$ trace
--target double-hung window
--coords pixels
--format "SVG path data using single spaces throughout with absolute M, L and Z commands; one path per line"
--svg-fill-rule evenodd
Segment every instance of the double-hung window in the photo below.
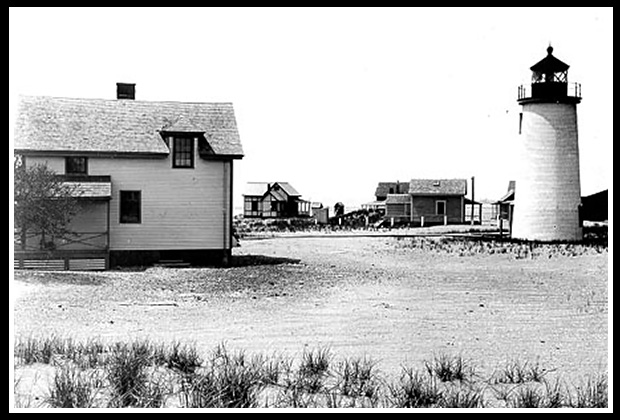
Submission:
M 141 223 L 141 191 L 126 191 L 120 190 L 120 223 L 132 223 L 137 224 Z
M 173 137 L 173 168 L 194 168 L 194 139 L 191 137 Z

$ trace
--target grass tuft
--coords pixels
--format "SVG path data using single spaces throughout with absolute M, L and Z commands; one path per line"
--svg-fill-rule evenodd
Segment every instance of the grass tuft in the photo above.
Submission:
M 369 358 L 348 358 L 341 362 L 337 371 L 338 379 L 337 387 L 340 391 L 342 395 L 352 397 L 364 397 L 368 398 L 372 401 L 376 401 L 379 393 L 380 385 L 376 368 L 376 362 Z
M 440 402 L 442 398 L 442 394 L 433 376 L 422 374 L 410 368 L 404 368 L 399 383 L 389 385 L 390 401 L 394 407 L 403 408 L 433 407 Z
M 484 407 L 580 407 L 595 408 L 608 406 L 608 383 L 606 374 L 589 377 L 578 385 L 569 387 L 559 380 L 550 383 L 545 376 L 548 371 L 536 363 L 511 361 L 488 380 L 480 379 L 469 362 L 461 356 L 437 355 L 424 363 L 422 369 L 404 368 L 398 380 L 392 382 L 382 379 L 376 363 L 369 357 L 348 357 L 334 363 L 334 356 L 330 349 L 325 347 L 304 350 L 298 363 L 292 358 L 281 356 L 249 355 L 242 351 L 229 351 L 223 343 L 202 358 L 194 346 L 175 342 L 170 345 L 156 345 L 149 341 L 120 342 L 108 346 L 94 339 L 81 343 L 55 336 L 38 339 L 33 337 L 18 339 L 15 345 L 16 367 L 21 363 L 50 363 L 56 375 L 48 377 L 49 395 L 34 395 L 31 388 L 38 380 L 30 374 L 19 376 L 14 382 L 15 405 L 19 407 L 179 407 L 200 408 L 300 407 L 360 408 L 365 407 L 405 407 L 463 408 Z
M 74 366 L 63 365 L 57 370 L 51 385 L 49 403 L 52 407 L 59 408 L 88 408 L 92 406 L 95 395 L 95 390 L 93 384 L 89 375 Z
M 450 356 L 445 354 L 436 355 L 431 361 L 426 361 L 425 364 L 426 369 L 430 376 L 438 378 L 441 382 L 463 381 L 470 380 L 474 375 L 474 368 L 461 356 Z
M 606 374 L 602 374 L 594 377 L 590 377 L 583 383 L 576 387 L 576 399 L 568 402 L 571 407 L 586 408 L 604 408 L 608 407 L 608 378 Z
M 494 381 L 497 385 L 498 383 L 509 384 L 520 384 L 528 382 L 543 382 L 544 376 L 549 372 L 537 362 L 535 364 L 531 364 L 528 362 L 521 362 L 517 360 L 512 360 L 506 364 L 503 368 L 494 374 Z

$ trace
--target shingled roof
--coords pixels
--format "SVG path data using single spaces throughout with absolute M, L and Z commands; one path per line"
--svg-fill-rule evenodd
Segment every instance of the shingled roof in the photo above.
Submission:
M 240 158 L 243 154 L 232 103 L 203 103 L 92 99 L 80 99 L 36 96 L 21 96 L 15 130 L 15 151 L 22 153 L 51 152 L 112 153 L 123 154 L 168 154 L 169 150 L 161 136 L 161 132 L 168 131 L 196 132 L 203 135 L 213 150 L 214 154 Z
M 283 191 L 289 196 L 294 197 L 298 197 L 302 195 L 293 187 L 287 182 L 273 182 L 269 183 L 265 182 L 248 182 L 243 195 L 256 197 L 257 196 L 264 196 L 267 192 L 272 190 L 274 185 L 276 184 L 280 186 L 282 191 Z
M 465 195 L 467 192 L 467 179 L 412 179 L 409 186 L 409 194 L 416 195 Z
M 375 197 L 387 197 L 388 194 L 404 194 L 408 193 L 409 187 L 410 182 L 379 182 L 375 192 Z

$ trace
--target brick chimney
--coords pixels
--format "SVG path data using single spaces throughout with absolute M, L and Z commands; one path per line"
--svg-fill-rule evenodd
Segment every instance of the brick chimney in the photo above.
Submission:
M 117 87 L 117 99 L 124 99 L 135 100 L 135 83 L 116 83 Z

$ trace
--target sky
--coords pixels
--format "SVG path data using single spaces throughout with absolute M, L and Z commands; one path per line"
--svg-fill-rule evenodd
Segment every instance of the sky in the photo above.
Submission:
M 515 158 L 518 142 L 517 86 L 530 81 L 530 67 L 544 57 L 549 43 L 554 47 L 554 55 L 571 66 L 568 73 L 569 82 L 581 82 L 583 100 L 578 109 L 581 187 L 583 196 L 612 187 L 613 123 L 613 8 L 489 9 L 468 8 L 336 9 L 311 8 L 85 9 L 9 8 L 9 136 L 12 140 L 18 94 L 89 98 L 115 98 L 116 82 L 136 83 L 136 99 L 209 102 L 233 102 L 245 157 L 234 165 L 234 207 L 241 208 L 244 185 L 250 181 L 287 181 L 307 199 L 331 206 L 340 200 L 350 209 L 373 200 L 377 183 L 418 178 L 475 178 L 475 198 L 496 200 L 502 196 L 516 173 Z

